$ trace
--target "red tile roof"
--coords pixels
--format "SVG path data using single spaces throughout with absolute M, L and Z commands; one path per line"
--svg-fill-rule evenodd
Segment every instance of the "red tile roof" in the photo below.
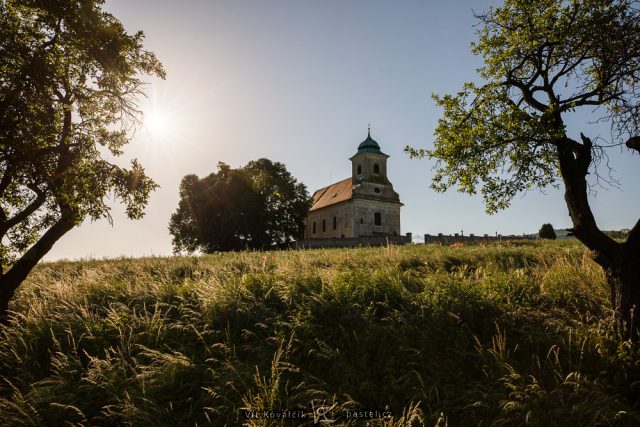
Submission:
M 311 209 L 311 211 L 323 208 L 335 204 L 349 200 L 352 198 L 352 177 L 348 178 L 325 187 L 318 190 L 313 194 L 313 203 Z

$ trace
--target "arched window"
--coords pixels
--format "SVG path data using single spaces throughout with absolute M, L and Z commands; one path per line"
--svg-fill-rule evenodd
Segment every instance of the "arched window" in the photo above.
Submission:
M 325 232 L 326 230 L 326 221 L 324 218 L 322 221 L 322 231 Z
M 381 225 L 381 213 L 377 212 L 375 212 L 374 215 L 374 224 L 377 226 Z
M 312 233 L 315 234 L 316 232 L 316 222 L 313 222 L 312 227 Z
M 379 174 L 380 173 L 379 169 L 379 165 L 378 164 L 374 164 L 374 166 L 373 170 L 375 174 Z
M 333 230 L 336 230 L 337 228 L 337 218 L 335 215 L 333 218 Z
M 358 165 L 357 168 L 357 173 L 359 176 L 362 172 L 362 168 L 361 165 Z

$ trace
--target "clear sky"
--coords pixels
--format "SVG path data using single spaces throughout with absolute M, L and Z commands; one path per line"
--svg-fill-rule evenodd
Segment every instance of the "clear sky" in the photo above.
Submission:
M 152 196 L 144 220 L 128 221 L 119 206 L 113 205 L 113 226 L 106 221 L 86 222 L 63 237 L 45 259 L 158 255 L 172 253 L 168 223 L 179 202 L 178 187 L 183 175 L 193 173 L 203 176 L 215 171 L 218 161 L 236 167 L 263 156 L 282 163 L 311 192 L 350 175 L 349 158 L 366 135 L 368 123 L 383 151 L 389 155 L 389 177 L 404 204 L 401 215 L 402 233 L 411 232 L 415 235 L 459 232 L 516 234 L 536 232 L 545 221 L 560 229 L 571 225 L 560 191 L 530 192 L 514 200 L 511 208 L 492 216 L 485 214 L 481 199 L 451 191 L 442 195 L 428 188 L 433 173 L 430 160 L 411 160 L 403 151 L 404 146 L 429 147 L 440 112 L 430 94 L 459 91 L 463 82 L 476 79 L 475 69 L 482 63 L 470 53 L 469 44 L 474 38 L 473 10 L 481 12 L 496 1 L 402 0 L 227 0 L 223 1 L 107 0 L 105 8 L 121 21 L 129 32 L 144 30 L 147 48 L 155 52 L 167 70 L 167 81 L 150 80 L 147 99 L 140 103 L 147 114 L 147 126 L 138 130 L 121 161 L 137 157 L 161 187 Z M 591 202 L 602 229 L 631 228 L 640 214 L 637 184 L 640 178 L 640 158 L 618 148 L 609 154 L 622 188 L 601 187 Z M 590 118 L 586 113 L 570 123 L 569 129 L 577 139 L 582 129 L 592 136 L 607 136 L 607 128 L 581 126 Z

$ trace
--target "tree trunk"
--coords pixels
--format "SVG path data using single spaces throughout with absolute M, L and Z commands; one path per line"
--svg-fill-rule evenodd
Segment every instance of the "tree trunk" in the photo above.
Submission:
M 609 237 L 598 228 L 589 204 L 586 177 L 592 161 L 592 143 L 590 139 L 581 134 L 582 144 L 565 137 L 563 141 L 558 142 L 558 157 L 561 174 L 565 185 L 565 200 L 574 228 L 574 234 L 592 253 L 594 260 L 605 270 L 610 288 L 611 302 L 616 318 L 618 329 L 623 337 L 637 341 L 639 337 L 640 297 L 640 221 L 635 225 L 625 243 L 619 243 Z
M 623 337 L 637 341 L 640 336 L 640 253 L 627 250 L 614 265 L 606 270 L 608 282 L 610 287 L 611 302 L 616 318 L 616 324 Z
M 8 305 L 12 295 L 0 295 L 0 325 L 8 325 L 9 321 L 8 316 Z
M 6 325 L 9 323 L 8 312 L 8 305 L 18 288 L 38 262 L 47 254 L 52 247 L 59 239 L 77 224 L 72 213 L 63 213 L 62 217 L 50 228 L 41 237 L 9 270 L 0 277 L 0 325 Z

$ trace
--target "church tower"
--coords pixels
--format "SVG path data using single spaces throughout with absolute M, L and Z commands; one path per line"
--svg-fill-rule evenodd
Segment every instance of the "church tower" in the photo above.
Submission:
M 389 156 L 381 151 L 379 144 L 372 138 L 369 127 L 367 138 L 358 147 L 356 154 L 350 158 L 352 165 L 352 193 L 354 213 L 354 236 L 389 235 L 400 235 L 400 208 L 402 204 L 387 175 L 387 160 Z
M 387 176 L 387 160 L 389 156 L 382 152 L 379 145 L 371 136 L 369 127 L 367 138 L 359 144 L 357 153 L 350 158 L 352 165 L 352 182 L 354 195 L 359 195 L 376 200 L 381 200 L 399 203 L 399 196 L 393 189 L 393 187 Z

